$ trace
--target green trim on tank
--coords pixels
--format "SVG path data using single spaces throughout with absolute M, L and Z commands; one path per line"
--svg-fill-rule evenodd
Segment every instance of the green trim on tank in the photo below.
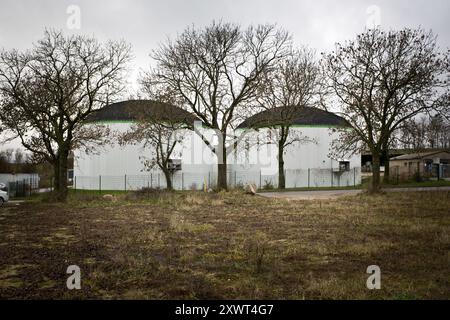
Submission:
M 340 128 L 343 129 L 348 128 L 346 129 L 351 129 L 351 127 L 346 127 L 335 125 L 300 125 L 296 124 L 298 125 L 292 125 L 289 127 L 294 128 L 321 128 L 336 129 Z M 86 124 L 131 124 L 136 122 L 132 120 L 104 120 L 100 121 L 86 122 Z M 251 130 L 251 128 L 244 127 L 246 128 L 239 128 L 235 129 L 236 131 L 240 130 L 242 131 Z M 269 127 L 261 127 L 257 129 L 266 129 Z M 202 127 L 206 128 L 208 127 L 204 126 Z
M 135 121 L 131 120 L 102 120 L 100 121 L 89 121 L 85 123 L 88 124 L 104 124 L 121 123 L 135 123 Z
M 85 122 L 85 124 L 132 124 L 136 123 L 136 121 L 130 120 L 103 120 L 99 121 L 93 121 Z M 202 125 L 203 128 L 207 128 L 206 126 Z
M 335 125 L 301 125 L 295 124 L 297 125 L 290 125 L 290 128 L 324 128 L 335 129 L 339 128 L 343 129 L 347 128 L 351 129 L 350 127 L 346 127 Z M 238 128 L 235 130 L 247 130 L 252 128 Z M 270 127 L 268 127 L 260 127 L 257 129 L 266 129 Z

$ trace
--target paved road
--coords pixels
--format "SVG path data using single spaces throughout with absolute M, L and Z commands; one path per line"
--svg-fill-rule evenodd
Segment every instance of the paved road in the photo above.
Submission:
M 278 198 L 294 200 L 304 200 L 327 199 L 333 199 L 338 198 L 344 196 L 350 196 L 359 194 L 365 191 L 363 190 L 328 190 L 324 191 L 299 191 L 277 192 L 270 192 L 258 193 L 258 195 L 265 197 L 274 198 Z M 388 192 L 404 192 L 437 191 L 450 191 L 450 187 L 416 187 L 414 188 L 395 188 L 383 189 L 383 191 Z

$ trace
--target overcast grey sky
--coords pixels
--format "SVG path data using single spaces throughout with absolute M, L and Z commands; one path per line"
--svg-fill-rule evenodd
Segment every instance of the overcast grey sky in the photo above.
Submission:
M 61 29 L 69 33 L 73 32 L 94 35 L 102 40 L 123 38 L 132 44 L 135 57 L 131 79 L 131 83 L 135 82 L 139 69 L 146 69 L 150 63 L 149 52 L 168 36 L 174 37 L 188 25 L 193 24 L 200 26 L 208 24 L 214 19 L 235 22 L 244 25 L 271 22 L 292 32 L 296 43 L 305 44 L 320 51 L 330 50 L 335 42 L 353 38 L 357 33 L 362 32 L 367 23 L 377 19 L 384 28 L 396 28 L 421 26 L 427 29 L 433 29 L 439 36 L 439 43 L 444 48 L 450 47 L 450 0 L 378 0 L 234 0 L 215 1 L 211 0 L 127 0 L 78 0 L 61 1 L 53 0 L 26 1 L 20 0 L 0 0 L 0 47 L 25 49 L 30 47 L 32 43 L 41 37 L 45 27 Z M 70 8 L 74 5 L 80 9 L 80 29 L 70 29 L 74 12 Z
M 450 48 L 450 1 L 446 0 L 295 0 L 224 0 L 220 1 L 206 0 L 94 0 L 71 0 L 67 1 L 55 0 L 0 0 L 0 47 L 26 49 L 42 36 L 45 27 L 61 29 L 69 33 L 81 33 L 94 35 L 101 40 L 123 38 L 132 44 L 135 58 L 132 66 L 133 70 L 129 82 L 134 85 L 140 69 L 146 69 L 150 64 L 149 52 L 168 36 L 173 37 L 187 26 L 193 24 L 200 26 L 210 23 L 213 19 L 234 22 L 244 25 L 262 23 L 275 23 L 291 32 L 296 43 L 310 46 L 319 52 L 332 49 L 333 43 L 354 38 L 356 34 L 363 31 L 367 23 L 380 22 L 385 29 L 421 26 L 426 29 L 432 29 L 439 37 L 439 43 L 442 49 Z M 72 10 L 74 5 L 80 10 L 79 29 L 73 19 L 76 12 Z

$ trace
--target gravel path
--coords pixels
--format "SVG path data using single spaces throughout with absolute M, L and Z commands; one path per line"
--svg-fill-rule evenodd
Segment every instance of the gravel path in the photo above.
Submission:
M 298 191 L 276 192 L 269 192 L 259 193 L 257 194 L 264 197 L 275 198 L 281 198 L 293 200 L 304 200 L 327 199 L 332 199 L 344 196 L 350 196 L 359 194 L 365 191 L 363 190 L 323 190 L 319 191 Z M 413 188 L 395 188 L 383 189 L 383 191 L 388 192 L 410 192 L 433 191 L 450 191 L 450 187 L 415 187 Z

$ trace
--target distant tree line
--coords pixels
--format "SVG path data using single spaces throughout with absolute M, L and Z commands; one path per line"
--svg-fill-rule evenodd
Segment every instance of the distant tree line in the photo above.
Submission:
M 422 116 L 417 119 L 411 119 L 404 122 L 397 134 L 395 146 L 397 148 L 416 150 L 431 148 L 450 149 L 450 120 L 448 120 L 439 114 L 431 117 Z
M 31 158 L 27 155 L 20 149 L 7 149 L 3 150 L 0 150 L 0 173 L 35 173 L 35 164 L 31 162 Z

